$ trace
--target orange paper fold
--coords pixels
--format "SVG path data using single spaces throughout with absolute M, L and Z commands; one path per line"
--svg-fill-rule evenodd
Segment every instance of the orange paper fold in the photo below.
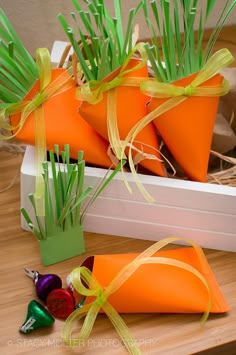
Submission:
M 186 100 L 154 120 L 153 122 L 167 146 L 176 160 L 190 179 L 195 181 L 206 182 L 207 171 L 214 126 L 219 102 L 219 97 L 203 97 L 191 96 Z M 222 83 L 223 77 L 218 74 L 199 86 L 210 87 L 219 87 Z M 149 113 L 169 99 L 152 98 L 148 106 Z M 188 86 L 198 74 L 194 74 L 173 83 L 174 85 L 184 87 Z
M 209 295 L 206 288 L 198 277 L 186 270 L 169 265 L 157 264 L 142 264 L 117 291 L 108 297 L 108 301 L 115 309 L 119 313 L 200 313 L 205 312 L 209 299 Z M 154 256 L 170 258 L 185 262 L 198 270 L 206 280 L 209 286 L 211 298 L 211 305 L 210 312 L 215 313 L 222 313 L 230 310 L 223 296 L 211 269 L 203 253 L 201 253 L 200 259 L 194 248 L 190 247 L 185 247 L 172 250 L 159 251 L 152 256 Z M 90 269 L 95 277 L 101 285 L 105 288 L 109 285 L 118 272 L 126 265 L 133 261 L 137 254 L 119 254 L 115 255 L 97 255 L 89 258 L 84 261 L 83 265 Z M 87 297 L 85 304 L 88 304 L 93 301 L 93 297 Z
M 116 89 L 116 98 L 117 122 L 120 139 L 124 140 L 133 126 L 143 118 L 147 114 L 147 110 L 146 106 L 148 99 L 147 95 L 142 94 L 139 87 L 119 86 Z M 160 163 L 161 158 L 159 152 L 158 153 L 159 147 L 155 126 L 150 122 L 136 137 L 135 147 L 148 154 L 155 155 L 159 160 L 153 160 L 147 159 L 141 160 L 139 164 L 149 170 L 153 173 L 161 176 L 165 176 L 165 171 L 161 162 Z M 104 139 L 108 140 L 107 119 L 107 93 L 103 93 L 103 99 L 98 103 L 94 105 L 87 102 L 83 101 L 80 107 L 79 111 L 81 115 Z M 147 66 L 143 66 L 124 75 L 124 77 L 129 77 L 148 78 L 148 71 Z M 132 68 L 137 65 L 137 59 L 132 58 L 126 68 L 127 70 Z M 119 74 L 119 70 L 117 70 L 103 81 L 109 81 L 115 78 Z M 132 154 L 135 156 L 136 152 Z
M 78 108 L 80 104 L 76 98 L 76 85 L 62 93 L 54 96 L 44 102 L 43 107 L 45 123 L 45 130 L 47 150 L 50 150 L 54 148 L 54 144 L 58 144 L 61 150 L 62 150 L 65 144 L 70 144 L 70 154 L 71 158 L 77 159 L 79 150 L 84 151 L 84 158 L 86 162 L 94 165 L 107 168 L 111 166 L 111 161 L 107 154 L 108 144 L 81 116 L 78 112 Z M 35 139 L 34 112 L 29 115 L 24 125 L 17 135 L 16 138 L 28 144 L 35 145 Z M 39 91 L 39 82 L 38 80 L 26 96 L 24 100 L 31 100 Z M 65 70 L 65 69 L 60 68 L 52 70 L 52 78 L 51 82 L 60 76 Z M 20 114 L 11 115 L 11 122 L 12 126 L 16 126 L 20 119 Z

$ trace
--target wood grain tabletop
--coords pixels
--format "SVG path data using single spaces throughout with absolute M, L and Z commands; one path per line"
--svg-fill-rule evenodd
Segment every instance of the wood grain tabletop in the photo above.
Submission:
M 0 193 L 0 273 L 1 277 L 0 300 L 1 321 L 0 326 L 0 353 L 5 355 L 10 354 L 71 354 L 75 353 L 86 354 L 123 354 L 127 353 L 112 325 L 105 315 L 99 315 L 89 340 L 83 343 L 80 348 L 72 349 L 63 343 L 61 336 L 61 330 L 64 322 L 57 319 L 52 327 L 39 329 L 27 335 L 20 334 L 18 330 L 24 321 L 26 316 L 28 303 L 33 299 L 37 299 L 32 281 L 24 275 L 23 268 L 28 267 L 43 274 L 56 273 L 62 278 L 64 285 L 66 277 L 73 268 L 78 267 L 87 256 L 97 254 L 126 253 L 141 252 L 153 242 L 122 237 L 117 237 L 92 233 L 85 233 L 86 253 L 82 255 L 66 261 L 47 267 L 41 265 L 40 255 L 38 242 L 30 232 L 22 231 L 20 223 L 20 167 L 23 155 L 0 150 L 0 190 L 4 190 L 14 177 L 14 184 L 8 189 Z M 162 314 L 127 314 L 122 316 L 136 340 L 143 354 L 184 355 L 201 353 L 202 354 L 236 354 L 236 253 L 204 249 L 204 251 L 224 296 L 229 304 L 230 310 L 228 314 L 210 316 L 204 327 L 200 326 L 200 315 Z M 236 56 L 236 26 L 223 29 L 217 44 L 217 48 L 227 47 Z M 78 322 L 78 331 L 81 326 Z M 178 246 L 170 246 L 174 249 Z

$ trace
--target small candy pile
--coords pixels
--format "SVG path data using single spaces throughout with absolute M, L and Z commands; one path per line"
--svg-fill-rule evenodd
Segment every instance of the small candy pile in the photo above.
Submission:
M 77 308 L 83 306 L 84 299 L 74 292 L 73 287 L 70 281 L 70 274 L 67 278 L 67 288 L 62 288 L 62 280 L 58 275 L 50 274 L 43 275 L 36 271 L 32 271 L 26 268 L 24 270 L 27 276 L 33 280 L 35 287 L 37 297 L 44 303 L 46 307 L 34 299 L 29 304 L 26 319 L 20 328 L 20 332 L 27 334 L 38 328 L 51 325 L 55 322 L 55 318 L 65 319 Z

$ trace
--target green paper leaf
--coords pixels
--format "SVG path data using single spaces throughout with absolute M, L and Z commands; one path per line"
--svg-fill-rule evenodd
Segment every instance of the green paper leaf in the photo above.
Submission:
M 121 59 L 121 63 L 125 63 L 124 62 L 128 55 L 131 51 L 132 47 L 132 32 L 133 24 L 135 16 L 135 9 L 131 9 L 129 12 L 128 22 L 127 27 L 126 33 L 124 41 L 123 49 Z
M 160 0 L 158 8 L 156 1 L 152 0 L 150 3 L 154 20 L 152 24 L 149 18 L 146 0 L 143 4 L 143 10 L 146 22 L 152 36 L 152 46 L 146 46 L 146 51 L 156 77 L 159 80 L 171 82 L 187 76 L 200 70 L 209 58 L 211 54 L 222 27 L 236 5 L 236 0 L 227 0 L 213 30 L 203 55 L 203 39 L 208 20 L 216 3 L 216 0 L 208 0 L 204 2 L 197 0 L 175 0 L 171 1 L 165 0 Z M 163 53 L 165 64 L 166 75 L 164 75 L 164 67 L 161 62 L 160 51 Z M 182 24 L 184 28 L 183 41 L 182 43 L 180 29 Z M 159 50 L 157 38 L 161 38 L 161 50 Z M 197 44 L 195 41 L 195 28 L 197 28 Z M 183 13 L 181 16 L 179 4 L 181 4 Z M 177 57 L 174 56 L 177 52 Z
M 16 92 L 16 96 L 17 95 L 20 97 L 25 94 L 25 87 L 17 80 L 15 78 L 12 74 L 6 71 L 2 68 L 0 68 L 0 72 L 1 82 L 4 83 L 5 81 L 5 86 L 6 88 L 10 88 L 12 92 Z
M 29 226 L 33 233 L 36 237 L 38 240 L 43 240 L 43 239 L 39 231 L 38 230 L 33 224 L 29 223 Z
M 25 62 L 27 62 L 29 67 L 32 71 L 32 72 L 36 77 L 37 73 L 36 65 L 33 59 L 26 49 L 24 47 L 22 43 L 16 33 L 10 22 L 2 9 L 0 9 L 0 22 L 2 25 L 7 31 L 11 37 L 17 50 L 21 53 L 23 59 L 24 58 L 25 58 Z
M 181 38 L 180 23 L 178 14 L 179 14 L 178 0 L 174 0 L 174 22 L 175 32 L 174 36 L 176 45 L 177 52 L 178 62 L 180 62 L 180 60 L 182 52 Z
M 61 213 L 61 215 L 59 219 L 58 220 L 58 224 L 61 224 L 65 218 L 73 212 L 73 210 L 77 208 L 89 194 L 92 190 L 92 187 L 89 186 L 77 199 L 76 201 L 75 196 L 67 202 Z
M 94 60 L 94 53 L 91 52 L 91 50 L 86 41 L 86 39 L 83 34 L 81 30 L 79 30 L 80 38 L 82 42 L 84 49 L 85 52 L 89 62 L 91 65 L 91 70 L 92 72 L 94 77 L 97 77 L 97 74 L 98 70 Z M 98 58 L 98 55 L 95 55 L 96 58 Z
M 87 212 L 87 211 L 89 208 L 99 196 L 106 187 L 110 182 L 116 175 L 121 169 L 125 164 L 127 162 L 124 160 L 119 163 L 119 165 L 110 173 L 110 171 L 110 170 L 107 171 L 104 177 L 98 185 L 88 202 L 85 206 L 83 211 L 81 214 L 80 223 L 82 224 Z M 110 175 L 108 177 L 109 172 L 110 174 Z
M 206 48 L 204 52 L 204 63 L 208 60 L 211 54 L 217 39 L 226 21 L 234 8 L 235 8 L 236 4 L 236 0 L 228 0 L 225 5 L 223 10 L 220 16 L 209 40 L 208 41 Z
M 20 96 L 16 94 L 10 89 L 9 89 L 1 84 L 0 85 L 0 101 L 3 101 L 5 103 L 10 103 L 17 102 L 21 100 L 21 94 Z
M 12 41 L 8 43 L 8 52 L 10 57 L 14 59 L 14 42 Z
M 117 37 L 119 40 L 119 44 L 120 48 L 123 48 L 124 46 L 124 42 L 123 27 L 122 16 L 121 5 L 121 1 L 119 0 L 115 1 L 114 2 L 115 9 L 116 23 Z
M 36 210 L 34 195 L 33 194 L 29 194 L 29 199 L 32 205 L 35 212 L 35 215 L 39 231 L 40 234 L 42 239 L 45 239 L 46 237 L 46 233 L 44 228 L 43 227 L 39 216 L 37 215 Z
M 55 160 L 53 151 L 51 151 L 49 152 L 50 156 L 51 168 L 52 172 L 53 184 L 53 188 L 55 201 L 56 209 L 56 215 L 58 219 L 60 216 L 60 203 L 58 187 L 57 180 L 57 176 Z
M 143 1 L 140 1 L 136 7 L 130 11 L 127 29 L 124 31 L 123 19 L 120 0 L 114 1 L 115 19 L 111 16 L 103 1 L 93 1 L 81 0 L 87 6 L 84 11 L 77 0 L 71 0 L 77 12 L 77 13 L 71 13 L 77 27 L 76 32 L 69 26 L 62 14 L 58 14 L 58 18 L 72 45 L 80 63 L 85 77 L 87 81 L 94 80 L 102 80 L 117 68 L 122 65 L 128 56 L 132 49 L 132 39 L 133 25 L 135 17 L 142 5 Z M 88 47 L 84 40 L 87 34 L 91 39 L 91 45 L 92 49 Z M 78 43 L 79 39 L 84 45 L 84 52 L 79 48 Z
M 43 165 L 43 172 L 44 170 L 43 176 L 45 189 L 44 193 L 45 209 L 45 232 L 46 236 L 51 235 L 53 235 L 56 231 L 55 217 L 54 212 L 52 199 L 50 186 L 49 183 L 49 179 L 48 162 L 45 162 L 41 165 Z
M 17 35 L 3 10 L 0 8 L 0 46 L 1 68 L 1 89 L 6 88 L 5 92 L 1 96 L 1 100 L 10 103 L 21 101 L 26 94 L 30 89 L 38 78 L 38 74 L 36 64 L 21 42 Z M 10 95 L 9 90 L 12 92 Z
M 26 208 L 21 208 L 21 210 L 20 210 L 23 216 L 29 227 L 33 233 L 37 238 L 38 240 L 42 240 L 43 239 L 39 231 L 34 225 L 31 219 L 25 209 Z
M 67 34 L 68 38 L 72 45 L 76 54 L 77 55 L 84 74 L 87 81 L 92 80 L 93 78 L 91 71 L 90 71 L 82 52 L 75 38 L 73 29 L 69 27 L 67 22 L 62 14 L 59 14 L 58 16 L 58 20 L 59 20 L 66 34 Z
M 206 11 L 206 21 L 207 21 L 215 5 L 216 0 L 207 0 Z
M 108 57 L 108 49 L 109 43 L 108 39 L 104 41 L 102 47 L 101 56 L 98 68 L 98 74 L 97 79 L 100 80 L 101 80 L 107 76 L 110 71 L 108 66 L 108 62 L 106 62 L 106 60 Z

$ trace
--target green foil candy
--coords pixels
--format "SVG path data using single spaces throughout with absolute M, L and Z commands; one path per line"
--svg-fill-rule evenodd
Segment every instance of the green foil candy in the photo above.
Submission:
M 45 307 L 35 300 L 32 300 L 29 304 L 26 319 L 22 325 L 19 330 L 22 333 L 27 334 L 38 328 L 49 326 L 53 324 L 55 320 L 53 316 L 49 313 Z

